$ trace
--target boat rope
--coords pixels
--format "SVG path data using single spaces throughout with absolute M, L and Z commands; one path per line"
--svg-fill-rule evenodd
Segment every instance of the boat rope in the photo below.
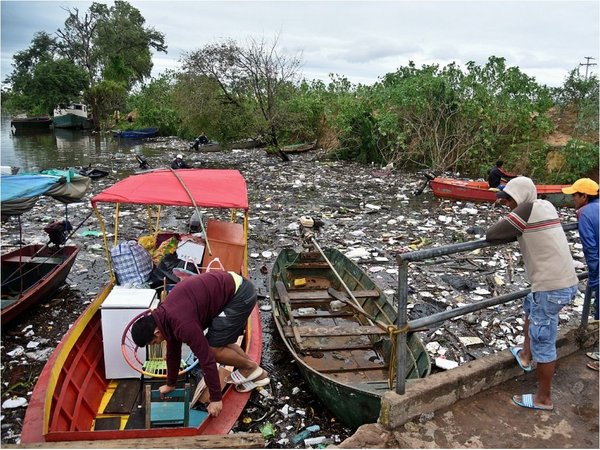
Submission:
M 396 377 L 397 367 L 397 336 L 402 333 L 407 333 L 411 330 L 407 323 L 403 328 L 399 328 L 395 325 L 388 325 L 387 329 L 390 339 L 391 346 L 390 353 L 390 357 L 388 375 L 388 387 L 391 391 L 393 389 L 394 381 Z
M 206 244 L 206 247 L 210 256 L 212 256 L 212 253 L 208 237 L 202 220 L 202 216 L 193 196 L 187 187 L 184 182 L 174 169 L 170 168 L 169 169 L 174 175 L 177 179 L 188 195 L 194 207 L 197 214 L 200 219 L 200 223 L 202 228 L 202 230 Z

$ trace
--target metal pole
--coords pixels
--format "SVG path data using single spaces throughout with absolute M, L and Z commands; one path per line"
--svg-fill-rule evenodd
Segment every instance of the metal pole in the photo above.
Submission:
M 516 241 L 516 238 L 509 241 L 494 243 L 489 242 L 484 239 L 477 240 L 461 243 L 448 245 L 440 247 L 435 247 L 401 254 L 397 256 L 397 260 L 412 261 L 421 261 L 427 259 L 468 251 L 470 251 L 481 248 L 503 245 L 507 243 Z M 565 231 L 577 230 L 577 222 L 564 224 L 562 229 Z
M 417 319 L 408 322 L 409 330 L 415 330 L 423 328 L 460 316 L 489 307 L 509 302 L 525 296 L 531 292 L 530 288 L 523 290 L 480 301 L 472 304 L 463 306 Z M 588 272 L 585 272 L 577 275 L 580 281 L 588 277 Z
M 587 327 L 588 322 L 588 318 L 590 307 L 592 295 L 592 290 L 590 286 L 589 285 L 589 279 L 587 284 L 584 298 L 584 302 L 582 312 L 581 324 L 580 327 L 583 328 Z
M 400 261 L 399 267 L 398 286 L 398 304 L 397 326 L 400 331 L 406 326 L 407 322 L 408 285 L 408 261 Z M 396 394 L 405 394 L 405 378 L 406 356 L 407 332 L 399 332 L 396 338 L 396 360 L 397 364 L 396 371 Z

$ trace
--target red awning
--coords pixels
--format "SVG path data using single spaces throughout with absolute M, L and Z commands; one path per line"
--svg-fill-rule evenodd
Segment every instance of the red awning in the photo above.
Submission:
M 130 176 L 116 183 L 93 197 L 91 201 L 94 208 L 99 202 L 183 206 L 194 206 L 189 195 L 175 174 L 170 170 L 157 170 Z M 183 182 L 198 206 L 223 208 L 248 209 L 248 201 L 246 183 L 240 172 L 236 170 L 190 169 L 176 170 L 176 173 Z

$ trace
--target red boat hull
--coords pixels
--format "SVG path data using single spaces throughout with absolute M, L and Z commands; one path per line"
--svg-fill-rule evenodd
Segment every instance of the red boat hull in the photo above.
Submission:
M 240 393 L 229 386 L 223 394 L 223 409 L 217 418 L 209 417 L 198 427 L 182 427 L 92 431 L 92 424 L 109 382 L 104 375 L 104 365 L 100 306 L 113 287 L 109 284 L 76 321 L 54 351 L 42 371 L 34 389 L 25 417 L 21 437 L 21 443 L 56 441 L 102 440 L 184 436 L 226 434 L 231 430 L 246 404 L 252 392 Z M 245 350 L 251 358 L 260 363 L 262 335 L 258 310 L 256 306 L 248 320 Z
M 483 181 L 471 181 L 437 177 L 430 181 L 430 185 L 435 196 L 442 198 L 478 202 L 487 202 L 492 203 L 496 201 L 496 190 L 489 190 L 487 182 Z M 539 198 L 545 198 L 557 206 L 573 206 L 571 196 L 562 193 L 562 188 L 570 185 L 536 185 L 537 192 Z

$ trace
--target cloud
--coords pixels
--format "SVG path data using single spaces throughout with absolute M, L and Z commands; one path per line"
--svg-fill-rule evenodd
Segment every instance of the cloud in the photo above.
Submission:
M 589 56 L 599 58 L 599 23 L 600 3 L 596 0 L 518 0 L 459 1 L 455 0 L 373 1 L 151 1 L 130 1 L 145 18 L 147 25 L 165 34 L 168 54 L 154 54 L 154 76 L 165 68 L 175 68 L 182 54 L 226 38 L 231 38 L 243 45 L 249 37 L 271 39 L 279 35 L 279 48 L 287 55 L 302 54 L 305 76 L 326 80 L 329 73 L 338 73 L 356 82 L 372 82 L 412 60 L 418 65 L 436 63 L 443 66 L 453 61 L 462 66 L 471 60 L 483 65 L 492 55 L 506 58 L 508 66 L 517 66 L 544 83 L 561 85 L 569 71 Z M 2 78 L 10 67 L 6 65 L 13 53 L 28 46 L 36 30 L 52 33 L 64 23 L 66 12 L 60 8 L 77 6 L 83 12 L 92 2 L 53 1 L 39 2 L 2 0 Z

